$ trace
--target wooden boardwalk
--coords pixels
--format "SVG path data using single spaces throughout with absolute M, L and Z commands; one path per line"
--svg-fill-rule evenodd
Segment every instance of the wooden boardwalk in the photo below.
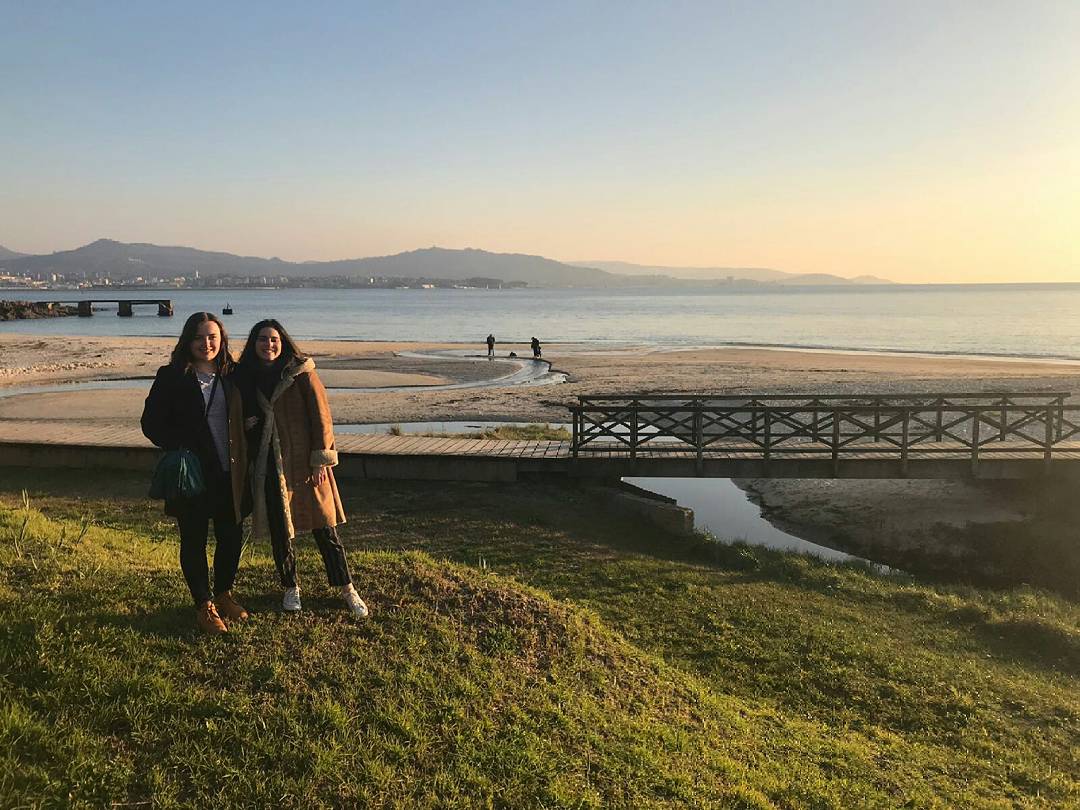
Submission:
M 594 439 L 576 452 L 573 441 L 515 441 L 377 434 L 341 434 L 336 439 L 342 462 L 338 471 L 341 478 L 504 481 L 539 475 L 610 479 L 626 476 L 662 477 L 901 478 L 954 478 L 1013 479 L 1065 474 L 1080 477 L 1080 436 L 1054 441 L 1048 457 L 1045 446 L 1014 438 L 984 443 L 973 456 L 971 440 L 924 441 L 906 449 L 887 439 L 847 444 L 839 449 L 832 442 L 808 439 L 795 443 L 772 444 L 766 453 L 760 436 L 757 441 L 737 436 L 713 437 L 700 448 L 682 439 L 652 435 L 642 446 L 632 447 L 617 439 Z M 143 436 L 137 425 L 113 426 L 43 419 L 39 420 L 0 420 L 0 465 L 150 470 L 160 454 Z

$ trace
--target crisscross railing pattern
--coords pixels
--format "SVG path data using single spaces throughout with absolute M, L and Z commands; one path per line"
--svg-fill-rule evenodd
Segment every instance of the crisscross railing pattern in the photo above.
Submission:
M 645 394 L 634 396 L 584 396 L 571 408 L 573 420 L 572 452 L 575 457 L 592 452 L 639 454 L 753 454 L 763 457 L 810 455 L 838 457 L 849 454 L 897 456 L 905 462 L 911 452 L 927 455 L 968 456 L 976 464 L 982 455 L 1039 454 L 1048 462 L 1065 445 L 1080 436 L 1080 406 L 1066 404 L 1068 393 L 1007 392 L 1003 393 L 782 395 Z

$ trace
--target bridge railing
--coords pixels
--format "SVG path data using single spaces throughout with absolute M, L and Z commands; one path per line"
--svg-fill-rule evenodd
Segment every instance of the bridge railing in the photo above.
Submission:
M 906 462 L 909 453 L 969 456 L 975 463 L 985 452 L 997 455 L 1040 453 L 1047 461 L 1068 442 L 1080 436 L 1080 406 L 1065 404 L 1068 394 L 1007 393 L 1003 394 L 883 395 L 753 395 L 738 397 L 663 395 L 582 397 L 578 405 L 571 408 L 573 421 L 572 452 L 575 457 L 583 453 L 655 454 L 695 452 L 699 459 L 706 453 L 749 453 L 767 460 L 774 454 L 840 457 L 854 454 L 894 455 Z

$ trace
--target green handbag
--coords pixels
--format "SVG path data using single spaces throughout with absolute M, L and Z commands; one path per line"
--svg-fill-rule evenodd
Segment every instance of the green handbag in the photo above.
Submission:
M 193 498 L 207 491 L 198 456 L 189 450 L 181 449 L 166 452 L 158 462 L 153 473 L 149 494 L 150 498 L 170 500 L 181 498 Z

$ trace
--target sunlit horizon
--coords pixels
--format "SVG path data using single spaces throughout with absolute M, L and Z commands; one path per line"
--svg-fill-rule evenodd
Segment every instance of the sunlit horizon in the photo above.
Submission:
M 842 4 L 771 3 L 721 8 L 704 2 L 667 9 L 612 4 L 469 7 L 446 19 L 435 5 L 386 8 L 328 4 L 302 10 L 274 2 L 244 9 L 195 4 L 177 8 L 7 8 L 0 38 L 0 106 L 11 125 L 0 130 L 0 245 L 29 254 L 69 250 L 103 237 L 305 262 L 387 255 L 433 246 L 539 255 L 565 262 L 616 261 L 667 267 L 757 267 L 796 273 L 879 276 L 899 283 L 1080 282 L 1080 30 L 1080 3 Z

